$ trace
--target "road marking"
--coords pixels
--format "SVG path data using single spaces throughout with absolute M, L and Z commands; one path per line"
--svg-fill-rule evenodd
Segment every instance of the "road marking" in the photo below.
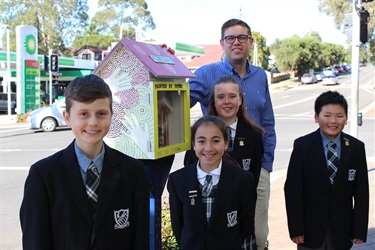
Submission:
M 274 106 L 273 108 L 274 110 L 277 109 L 285 107 L 294 105 L 300 103 L 308 101 L 306 100 L 317 99 L 315 98 L 319 95 L 314 95 L 316 96 L 312 96 L 309 98 L 304 99 L 297 101 L 285 104 L 277 106 Z
M 62 148 L 58 148 L 60 149 L 0 149 L 0 152 L 56 152 L 62 150 Z
M 12 166 L 6 167 L 2 166 L 1 168 L 0 166 L 0 171 L 25 171 L 25 170 L 27 171 L 31 168 L 29 167 Z
M 20 128 L 8 130 L 4 130 L 0 131 L 0 133 L 11 132 L 22 130 L 27 130 L 27 129 L 25 126 L 24 128 Z

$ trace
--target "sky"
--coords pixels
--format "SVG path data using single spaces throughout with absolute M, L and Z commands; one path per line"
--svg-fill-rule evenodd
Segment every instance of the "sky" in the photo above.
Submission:
M 145 0 L 153 18 L 156 28 L 143 33 L 144 39 L 153 39 L 160 43 L 165 43 L 170 46 L 177 42 L 193 45 L 212 44 L 219 44 L 221 32 L 221 27 L 224 22 L 232 18 L 239 18 L 247 22 L 253 31 L 256 31 L 266 38 L 268 47 L 277 39 L 285 39 L 297 35 L 302 37 L 311 31 L 317 31 L 321 37 L 323 42 L 338 44 L 348 47 L 345 34 L 335 28 L 333 18 L 319 12 L 318 8 L 319 0 Z M 89 15 L 92 16 L 97 10 L 97 0 L 89 0 Z M 2 28 L 0 34 L 2 36 Z
M 282 40 L 290 37 L 294 35 L 298 35 L 302 37 L 311 31 L 317 31 L 321 37 L 323 42 L 333 43 L 347 46 L 345 34 L 335 28 L 333 18 L 319 12 L 318 8 L 319 0 L 146 0 L 153 19 L 156 26 L 156 30 L 150 30 L 144 33 L 145 38 L 152 38 L 161 43 L 178 42 L 194 45 L 207 44 L 219 44 L 222 23 L 232 18 L 239 18 L 247 22 L 253 31 L 256 31 L 266 38 L 268 46 L 278 38 Z M 95 12 L 95 8 L 90 7 L 90 13 Z

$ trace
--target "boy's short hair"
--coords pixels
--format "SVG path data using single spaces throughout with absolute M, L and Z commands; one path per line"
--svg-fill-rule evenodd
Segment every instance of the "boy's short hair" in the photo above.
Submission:
M 323 93 L 316 99 L 314 107 L 315 114 L 317 114 L 318 116 L 322 109 L 322 107 L 330 104 L 339 105 L 343 107 L 345 111 L 345 115 L 348 116 L 348 105 L 346 100 L 345 97 L 338 92 L 336 91 L 328 91 Z
M 83 103 L 91 103 L 98 99 L 105 98 L 109 98 L 111 112 L 113 113 L 112 108 L 112 93 L 107 83 L 100 77 L 94 74 L 90 74 L 82 77 L 78 77 L 74 79 L 71 83 L 69 83 L 65 93 L 66 110 L 69 114 L 72 106 L 72 101 L 75 101 Z
M 239 25 L 248 29 L 248 35 L 252 36 L 251 29 L 249 25 L 245 22 L 239 19 L 231 19 L 227 21 L 222 25 L 221 32 L 221 39 L 224 39 L 224 36 L 225 30 L 233 26 Z

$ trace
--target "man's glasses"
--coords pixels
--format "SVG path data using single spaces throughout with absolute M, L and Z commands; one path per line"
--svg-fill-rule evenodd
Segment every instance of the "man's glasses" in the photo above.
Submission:
M 237 38 L 240 43 L 244 43 L 248 41 L 248 39 L 251 39 L 251 36 L 247 35 L 240 35 L 238 36 L 228 36 L 224 37 L 225 42 L 229 44 L 233 44 L 234 43 Z

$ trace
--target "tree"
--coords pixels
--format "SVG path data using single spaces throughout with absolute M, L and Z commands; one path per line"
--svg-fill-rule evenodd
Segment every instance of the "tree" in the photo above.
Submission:
M 114 37 L 115 36 L 109 35 L 103 35 L 99 34 L 100 30 L 97 26 L 95 22 L 91 22 L 82 36 L 77 36 L 74 41 L 73 43 L 73 47 L 76 48 L 80 48 L 86 45 L 96 46 L 104 48 L 110 46 L 112 42 L 115 42 L 119 40 Z
M 75 40 L 73 44 L 73 47 L 76 48 L 80 48 L 86 45 L 95 46 L 104 48 L 110 46 L 112 42 L 117 42 L 118 40 L 119 39 L 115 39 L 113 36 L 109 36 L 95 34 L 93 35 L 78 36 Z
M 370 41 L 369 52 L 369 61 L 373 63 L 375 66 L 375 39 L 373 39 Z
M 329 43 L 322 43 L 321 48 L 321 52 L 319 57 L 320 61 L 320 68 L 322 68 L 339 63 L 339 62 L 343 62 L 347 53 L 345 49 L 342 45 L 333 44 Z
M 315 67 L 316 53 L 319 49 L 319 42 L 313 38 L 307 36 L 303 38 L 295 35 L 290 38 L 283 40 L 279 47 L 275 52 L 275 57 L 277 62 L 277 66 L 280 70 L 285 71 L 290 71 L 297 72 L 299 78 L 303 73 L 307 72 Z
M 319 0 L 319 10 L 326 14 L 334 17 L 335 23 L 337 28 L 343 30 L 345 24 L 344 17 L 344 13 L 352 13 L 352 6 L 351 1 L 345 0 Z M 374 29 L 375 23 L 375 1 L 367 3 L 361 3 L 370 14 L 370 20 L 369 27 L 370 25 L 369 40 L 369 47 L 368 51 L 369 51 L 368 59 L 375 63 L 375 57 L 374 53 L 375 49 L 375 42 L 371 41 L 375 39 L 375 27 Z
M 129 39 L 135 39 L 135 28 L 140 28 L 143 30 L 151 29 L 155 29 L 155 25 L 147 4 L 144 0 L 99 0 L 98 3 L 100 9 L 94 16 L 92 20 L 95 24 L 99 31 L 98 33 L 102 35 L 111 35 L 115 37 L 119 37 L 122 27 L 126 31 L 121 33 Z M 127 27 L 122 26 L 126 23 Z
M 76 35 L 82 33 L 87 23 L 88 19 L 87 10 L 87 0 L 29 0 L 25 1 L 19 0 L 0 0 L 0 20 L 1 22 L 10 26 L 12 31 L 14 31 L 16 26 L 21 25 L 28 25 L 35 26 L 38 31 L 38 54 L 47 54 L 50 48 L 55 53 L 61 54 L 65 53 L 65 47 L 71 45 Z M 15 32 L 11 32 L 11 50 L 16 51 L 15 40 Z
M 315 31 L 302 38 L 296 35 L 282 41 L 276 40 L 271 46 L 271 51 L 275 56 L 277 63 L 277 68 L 283 71 L 291 71 L 296 73 L 299 78 L 303 73 L 320 70 L 325 67 L 331 65 L 341 62 L 346 54 L 343 46 L 327 43 L 322 43 L 320 37 Z
M 268 67 L 268 62 L 270 54 L 269 49 L 266 44 L 266 38 L 262 36 L 261 35 L 259 32 L 253 31 L 252 34 L 254 41 L 253 43 L 257 45 L 257 54 L 258 66 L 262 67 L 263 69 L 267 69 Z M 250 52 L 249 57 L 249 61 L 251 62 L 253 61 L 253 57 L 254 45 L 253 46 L 253 50 Z

